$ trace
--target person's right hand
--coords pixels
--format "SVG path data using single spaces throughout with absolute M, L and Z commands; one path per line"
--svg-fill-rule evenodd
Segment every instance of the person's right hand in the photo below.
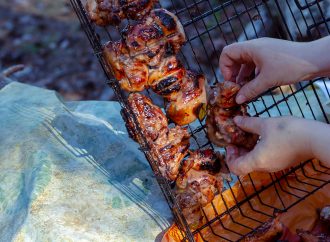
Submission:
M 313 53 L 309 52 L 309 45 L 314 42 L 306 43 L 300 43 L 268 38 L 263 38 L 237 43 L 225 47 L 222 52 L 220 58 L 220 68 L 225 80 L 229 80 L 238 82 L 242 82 L 248 77 L 255 72 L 255 78 L 242 87 L 236 98 L 236 103 L 241 104 L 254 98 L 273 87 L 290 84 L 311 78 L 318 72 L 318 68 L 315 64 Z
M 242 129 L 247 132 L 255 133 L 260 135 L 260 139 L 252 151 L 248 151 L 243 148 L 234 146 L 226 146 L 226 160 L 230 171 L 237 175 L 244 175 L 253 171 L 276 172 L 290 167 L 298 162 L 302 162 L 315 157 L 314 150 L 317 150 L 314 146 L 315 141 L 312 133 L 318 130 L 321 132 L 325 133 L 326 131 L 323 126 L 320 128 L 321 124 L 315 121 L 290 117 L 265 118 L 253 117 L 246 117 L 238 116 L 234 118 L 235 123 Z

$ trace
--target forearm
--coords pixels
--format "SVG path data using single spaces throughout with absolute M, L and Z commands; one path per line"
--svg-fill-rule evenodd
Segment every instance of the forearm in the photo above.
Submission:
M 312 79 L 318 77 L 326 76 L 330 76 L 330 36 L 329 36 L 318 40 L 307 43 L 306 43 L 304 47 L 306 55 L 305 60 L 307 60 L 312 65 L 312 69 L 311 73 L 307 73 L 307 79 Z
M 309 136 L 311 149 L 314 157 L 319 160 L 324 164 L 329 167 L 330 167 L 330 124 L 328 124 L 320 122 L 311 121 L 311 123 L 308 128 L 309 132 L 308 133 Z

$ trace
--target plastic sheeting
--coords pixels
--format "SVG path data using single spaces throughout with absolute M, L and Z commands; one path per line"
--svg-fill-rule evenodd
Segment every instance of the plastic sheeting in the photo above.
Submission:
M 121 107 L 115 102 L 64 102 L 56 92 L 46 90 L 18 83 L 12 83 L 0 89 L 0 241 L 154 241 L 161 232 L 170 226 L 172 215 L 143 154 L 138 149 L 138 145 L 129 138 L 119 112 Z

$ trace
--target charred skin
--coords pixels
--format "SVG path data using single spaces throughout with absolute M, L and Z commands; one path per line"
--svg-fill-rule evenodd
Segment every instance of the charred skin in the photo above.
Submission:
M 183 128 L 179 126 L 175 126 L 174 128 L 168 128 L 167 118 L 160 108 L 153 104 L 151 100 L 142 94 L 136 93 L 131 93 L 128 98 L 128 104 L 133 112 L 139 127 L 147 141 L 154 159 L 157 163 L 161 175 L 167 179 L 172 181 L 176 179 L 178 175 L 181 162 L 188 152 L 189 146 L 189 140 L 190 136 L 186 128 Z M 138 141 L 134 131 L 136 130 L 136 123 L 132 123 L 132 119 L 129 119 L 127 123 L 127 128 L 129 133 L 132 138 Z
M 130 57 L 125 44 L 122 41 L 114 42 L 109 41 L 104 47 L 103 53 L 105 58 L 107 62 L 110 66 L 116 79 L 119 80 L 119 83 L 122 89 L 126 91 L 141 91 L 145 89 L 148 85 L 148 80 L 149 70 L 147 65 L 143 63 L 137 61 L 131 58 Z
M 203 217 L 202 208 L 213 200 L 216 194 L 222 191 L 223 185 L 223 180 L 220 173 L 220 169 L 223 162 L 224 158 L 218 154 L 216 154 L 210 149 L 206 150 L 200 150 L 191 152 L 189 158 L 184 161 L 178 177 L 176 181 L 176 197 L 183 212 L 183 214 L 187 220 L 191 228 L 194 228 L 200 224 Z
M 155 92 L 163 96 L 167 99 L 178 93 L 181 88 L 183 79 L 186 73 L 185 69 L 175 55 L 186 41 L 186 37 L 182 25 L 176 16 L 170 12 L 164 9 L 156 9 L 151 11 L 150 15 L 134 25 L 128 25 L 122 32 L 123 39 L 119 41 L 107 43 L 104 47 L 104 56 L 114 73 L 115 78 L 119 81 L 121 87 L 126 91 L 134 92 L 141 91 L 150 86 L 152 86 Z
M 158 138 L 159 134 L 166 131 L 168 123 L 166 118 L 164 114 L 160 108 L 153 104 L 151 100 L 145 96 L 137 93 L 134 93 L 129 96 L 128 100 L 128 104 L 136 117 L 139 125 L 148 141 L 153 142 Z
M 158 155 L 158 161 L 159 169 L 162 175 L 173 182 L 177 178 L 182 159 L 187 155 L 190 144 L 189 141 L 190 136 L 186 128 L 181 127 L 177 126 L 176 127 L 169 129 L 168 132 L 163 132 L 156 141 L 152 145 L 152 149 L 154 149 Z
M 182 126 L 190 123 L 194 121 L 198 118 L 200 110 L 207 102 L 206 95 L 206 91 L 205 84 L 206 86 L 206 81 L 204 76 L 193 72 L 188 70 L 184 79 L 183 78 L 183 83 L 180 91 L 172 100 L 168 105 L 166 111 L 169 118 L 175 123 Z
M 284 230 L 284 228 L 283 224 L 279 221 L 279 217 L 274 218 L 276 219 L 271 219 L 260 227 L 253 233 L 252 234 L 245 237 L 244 241 L 247 242 L 274 242 L 278 240 L 282 235 Z
M 239 85 L 233 82 L 226 81 L 222 83 L 219 83 L 216 87 L 215 92 L 211 98 L 208 114 L 206 121 L 206 125 L 208 136 L 211 142 L 220 147 L 225 147 L 229 145 L 233 145 L 246 148 L 246 149 L 250 150 L 254 147 L 258 140 L 260 136 L 254 134 L 248 133 L 239 128 L 234 122 L 233 119 L 236 116 L 248 116 L 247 109 L 246 105 L 238 105 L 235 100 L 237 94 L 240 89 Z
M 183 27 L 178 18 L 172 13 L 164 9 L 156 9 L 151 11 L 150 15 L 141 22 L 134 25 L 129 25 L 123 30 L 122 35 L 127 46 L 131 56 L 142 62 L 146 63 L 150 66 L 158 66 L 166 56 L 177 54 L 180 49 L 185 42 L 186 38 Z
M 147 14 L 149 14 L 157 0 L 121 0 L 119 1 L 122 7 L 122 9 L 127 19 L 140 20 L 144 18 Z
M 109 0 L 88 0 L 86 6 L 86 10 L 91 20 L 91 21 L 100 26 L 106 26 L 110 24 L 114 25 L 118 25 L 121 21 L 121 19 L 125 17 L 124 16 L 120 8 L 119 4 L 114 4 L 112 7 L 112 2 L 116 2 L 115 1 Z
M 163 60 L 159 67 L 155 69 L 150 69 L 149 82 L 149 86 L 151 86 L 152 90 L 159 95 L 160 95 L 169 100 L 176 97 L 177 94 L 181 89 L 183 79 L 186 73 L 186 71 L 181 62 L 174 56 L 169 56 Z
M 115 25 L 119 25 L 122 20 L 128 18 L 126 19 L 140 20 L 146 16 L 152 9 L 156 1 L 154 0 L 87 0 L 86 9 L 91 21 L 100 26 Z

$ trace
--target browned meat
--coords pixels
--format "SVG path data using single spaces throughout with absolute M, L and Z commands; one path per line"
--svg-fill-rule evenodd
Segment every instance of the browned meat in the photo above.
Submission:
M 109 42 L 104 46 L 104 50 L 103 52 L 105 57 L 107 61 L 110 65 L 115 78 L 118 80 L 120 85 L 123 90 L 130 91 L 141 91 L 145 89 L 148 85 L 148 76 L 149 70 L 147 65 L 136 60 L 130 57 L 125 44 L 121 41 L 117 42 Z
M 244 241 L 249 242 L 270 242 L 277 241 L 281 236 L 283 232 L 284 228 L 283 224 L 279 221 L 279 217 L 274 218 L 276 219 L 271 219 L 260 227 L 253 233 L 245 237 Z
M 194 193 L 190 191 L 186 191 L 181 193 L 178 191 L 176 194 L 176 199 L 181 209 L 182 213 L 191 229 L 197 229 L 200 224 L 201 226 L 203 219 L 203 212 L 202 212 L 200 204 L 198 202 L 197 197 Z
M 155 161 L 157 161 L 161 175 L 170 180 L 175 180 L 178 175 L 181 162 L 188 152 L 190 136 L 186 128 L 183 128 L 179 126 L 175 126 L 174 128 L 168 128 L 168 123 L 166 117 L 160 108 L 153 104 L 151 100 L 143 95 L 137 93 L 129 94 L 128 103 L 135 115 L 140 128 L 141 128 L 143 134 L 147 141 L 152 154 Z M 128 120 L 127 127 L 129 132 L 133 139 L 138 141 L 136 136 L 135 138 L 134 125 L 131 120 Z
M 151 145 L 152 149 L 158 157 L 156 157 L 158 162 L 160 173 L 166 178 L 172 181 L 176 179 L 178 175 L 181 162 L 183 158 L 187 155 L 189 146 L 190 146 L 189 141 L 190 136 L 186 128 L 181 127 L 177 126 L 170 129 L 166 132 L 162 132 L 156 141 Z
M 225 81 L 217 85 L 210 104 L 206 121 L 206 125 L 209 139 L 216 145 L 221 147 L 225 147 L 229 145 L 233 145 L 243 147 L 248 149 L 252 149 L 255 145 L 259 137 L 254 134 L 248 133 L 242 130 L 234 123 L 233 118 L 239 115 L 248 115 L 247 111 L 247 107 L 244 105 L 238 105 L 235 101 L 236 95 L 240 89 L 239 85 L 233 82 Z
M 299 230 L 298 228 L 297 233 L 300 237 L 302 242 L 330 242 L 330 236 L 326 234 L 323 233 L 315 234 L 309 231 Z
M 151 142 L 155 141 L 161 133 L 167 132 L 168 128 L 168 123 L 166 118 L 164 114 L 160 108 L 153 104 L 151 100 L 145 96 L 137 93 L 129 94 L 128 103 L 136 117 L 139 125 L 143 132 L 147 140 Z
M 223 183 L 222 175 L 220 171 L 224 158 L 220 154 L 216 154 L 210 149 L 206 150 L 202 150 L 191 152 L 189 158 L 184 161 L 182 168 L 176 181 L 176 197 L 187 221 L 191 228 L 196 228 L 200 223 L 203 217 L 201 208 L 211 202 L 214 198 L 216 194 L 222 191 Z
M 171 97 L 171 100 L 167 107 L 166 111 L 169 118 L 174 122 L 179 125 L 185 125 L 190 123 L 197 119 L 201 108 L 207 103 L 205 86 L 207 82 L 204 76 L 188 70 L 184 79 L 180 92 L 176 95 Z
M 121 21 L 121 20 L 126 18 L 129 19 L 139 20 L 149 13 L 155 4 L 156 0 L 87 0 L 86 9 L 89 15 L 90 19 L 98 25 L 102 26 L 111 25 L 118 25 Z
M 123 39 L 116 42 L 108 42 L 104 47 L 104 57 L 111 68 L 116 79 L 119 80 L 120 85 L 124 90 L 134 92 L 143 90 L 151 85 L 153 86 L 156 93 L 162 94 L 166 97 L 174 92 L 177 92 L 181 85 L 182 79 L 186 72 L 181 63 L 177 60 L 175 55 L 184 43 L 186 39 L 182 25 L 175 15 L 164 9 L 156 9 L 151 11 L 150 15 L 140 22 L 128 26 L 123 32 Z
M 174 56 L 170 56 L 163 59 L 158 68 L 152 69 L 149 70 L 149 84 L 154 92 L 168 99 L 175 98 L 180 90 L 182 85 L 183 79 L 186 73 L 186 70 L 178 59 Z
M 218 84 L 213 94 L 214 96 L 212 101 L 216 104 L 222 108 L 226 109 L 233 108 L 238 106 L 235 100 L 236 96 L 240 89 L 240 85 L 237 84 L 233 82 L 228 81 L 224 81 L 224 82 Z
M 123 37 L 128 48 L 131 56 L 142 62 L 148 63 L 149 66 L 158 66 L 166 55 L 176 55 L 186 40 L 186 38 L 183 27 L 177 17 L 172 13 L 164 9 L 156 9 L 151 11 L 150 15 L 141 22 L 134 25 L 129 25 L 123 32 Z

